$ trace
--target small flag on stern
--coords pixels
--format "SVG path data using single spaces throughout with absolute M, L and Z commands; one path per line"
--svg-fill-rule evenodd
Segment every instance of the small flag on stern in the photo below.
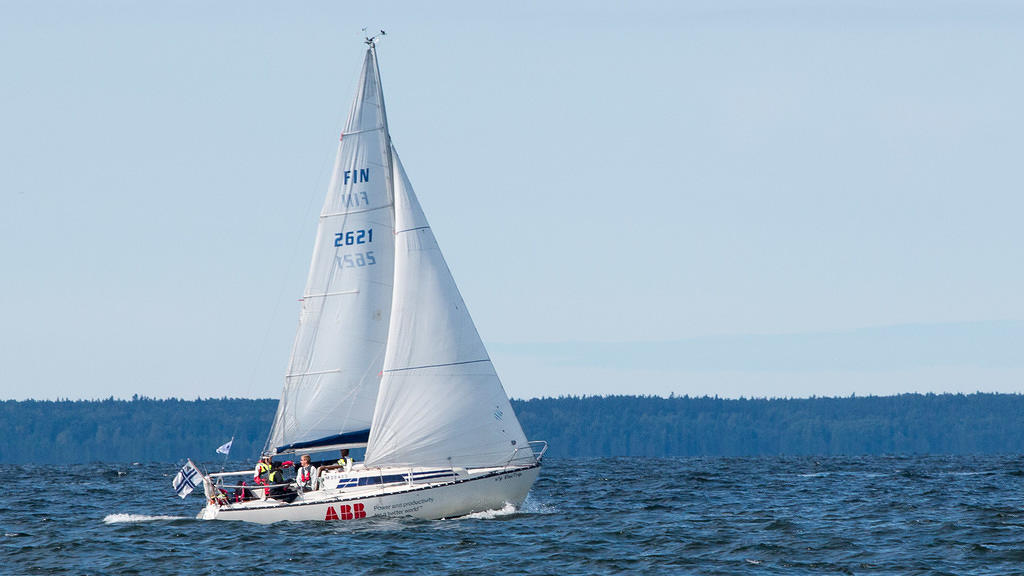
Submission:
M 229 442 L 224 444 L 217 448 L 216 452 L 221 454 L 228 455 L 230 451 L 233 441 L 233 437 Z
M 182 498 L 187 497 L 203 479 L 202 475 L 191 461 L 192 460 L 188 460 L 175 477 L 173 481 L 172 486 L 177 494 Z

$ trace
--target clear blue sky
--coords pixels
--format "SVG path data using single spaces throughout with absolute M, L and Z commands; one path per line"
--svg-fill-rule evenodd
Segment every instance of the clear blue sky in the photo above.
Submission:
M 511 396 L 636 393 L 741 396 L 799 396 L 941 391 L 1024 391 L 1024 287 L 1021 167 L 1024 133 L 1024 5 L 1014 2 L 708 2 L 343 3 L 339 2 L 0 2 L 0 367 L 0 398 L 278 396 L 288 358 L 320 204 L 362 59 L 361 26 L 388 30 L 379 52 L 392 136 L 475 320 Z

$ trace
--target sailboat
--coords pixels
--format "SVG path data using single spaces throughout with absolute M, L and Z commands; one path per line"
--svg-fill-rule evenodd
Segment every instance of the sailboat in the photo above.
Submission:
M 365 447 L 365 461 L 322 473 L 317 490 L 275 492 L 271 487 L 245 487 L 244 480 L 254 471 L 224 472 L 202 476 L 207 503 L 198 516 L 202 519 L 239 520 L 266 523 L 287 520 L 351 520 L 380 516 L 430 519 L 449 518 L 522 504 L 539 473 L 547 442 L 527 441 L 390 138 L 377 58 L 377 36 L 366 39 L 367 48 L 355 97 L 338 148 L 334 169 L 322 211 L 300 314 L 300 320 L 281 397 L 263 454 L 275 456 Z

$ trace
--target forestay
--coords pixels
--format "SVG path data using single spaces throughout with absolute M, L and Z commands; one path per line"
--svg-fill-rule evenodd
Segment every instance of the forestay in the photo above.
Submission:
M 367 52 L 356 95 L 338 149 L 334 169 L 319 224 L 314 252 L 301 308 L 300 321 L 281 398 L 265 451 L 281 453 L 306 448 L 361 444 L 367 442 L 385 351 L 392 301 L 394 252 L 391 150 L 375 52 L 372 48 Z
M 395 216 L 395 260 L 394 299 L 384 369 L 365 458 L 367 465 L 472 466 L 504 465 L 519 448 L 529 454 L 525 437 L 516 417 L 397 156 L 393 149 Z

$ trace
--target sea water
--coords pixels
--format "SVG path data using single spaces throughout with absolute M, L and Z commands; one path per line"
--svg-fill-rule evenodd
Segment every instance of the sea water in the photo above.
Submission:
M 1018 456 L 638 459 L 632 458 L 548 460 L 522 510 L 505 507 L 457 519 L 432 521 L 387 519 L 262 525 L 195 520 L 204 500 L 199 493 L 180 500 L 170 488 L 178 463 L 102 463 L 61 466 L 2 466 L 4 496 L 0 501 L 0 574 L 25 574 L 459 574 L 1024 574 L 1024 459 Z

